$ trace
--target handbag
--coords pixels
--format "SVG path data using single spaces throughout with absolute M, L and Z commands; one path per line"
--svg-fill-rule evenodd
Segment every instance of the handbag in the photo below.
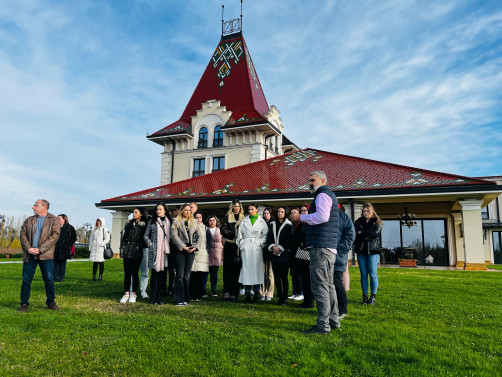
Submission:
M 112 259 L 114 254 L 110 244 L 110 242 L 108 242 L 105 247 L 103 257 L 104 255 L 104 259 Z M 104 229 L 103 231 L 103 238 L 104 236 Z
M 309 261 L 310 259 L 309 251 L 301 248 L 298 248 L 298 249 L 295 256 L 298 259 L 305 260 Z

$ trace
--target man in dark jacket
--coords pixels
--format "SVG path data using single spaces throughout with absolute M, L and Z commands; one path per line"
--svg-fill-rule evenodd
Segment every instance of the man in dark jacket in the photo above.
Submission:
M 310 172 L 309 184 L 311 193 L 315 196 L 309 208 L 308 214 L 302 214 L 299 219 L 307 224 L 305 230 L 306 244 L 310 257 L 310 271 L 312 292 L 315 296 L 317 307 L 317 323 L 310 329 L 304 332 L 308 334 L 328 334 L 332 328 L 340 328 L 338 317 L 338 307 L 335 288 L 333 283 L 334 267 L 337 251 L 339 227 L 338 203 L 335 194 L 328 188 L 326 174 L 321 171 Z
M 339 321 L 346 317 L 347 313 L 347 306 L 348 302 L 345 287 L 343 283 L 343 275 L 347 268 L 348 256 L 349 251 L 351 248 L 355 238 L 355 229 L 352 221 L 348 215 L 344 213 L 343 208 L 339 204 L 339 239 L 337 247 L 337 255 L 334 267 L 334 283 L 337 297 L 339 313 Z
M 59 237 L 60 231 L 60 226 L 58 218 L 48 212 L 49 206 L 49 201 L 42 199 L 38 199 L 33 206 L 34 215 L 27 218 L 21 227 L 20 236 L 21 245 L 23 250 L 23 264 L 22 275 L 23 279 L 20 298 L 20 312 L 27 312 L 31 290 L 31 285 L 36 269 L 37 265 L 39 265 L 45 285 L 46 296 L 47 296 L 46 304 L 49 309 L 56 310 L 60 309 L 55 302 L 55 294 L 53 278 L 55 245 Z

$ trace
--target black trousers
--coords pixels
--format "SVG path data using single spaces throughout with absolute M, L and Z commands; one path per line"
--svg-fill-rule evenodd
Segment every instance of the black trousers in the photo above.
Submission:
M 93 275 L 96 275 L 98 268 L 98 264 L 99 266 L 99 275 L 103 275 L 104 269 L 104 262 L 93 262 Z
M 193 299 L 201 299 L 202 297 L 203 292 L 202 287 L 202 283 L 204 276 L 205 273 L 200 271 L 193 271 L 195 272 L 191 272 L 190 279 L 190 298 Z
M 170 248 L 171 252 L 168 256 L 168 262 L 167 273 L 164 281 L 164 285 L 162 290 L 164 294 L 168 292 L 173 292 L 175 277 L 174 255 L 174 253 L 175 245 Z M 167 274 L 168 276 L 168 282 L 167 279 Z
M 151 270 L 150 285 L 151 301 L 157 301 L 157 303 L 162 296 L 162 290 L 165 283 L 167 273 L 167 269 L 158 272 L 154 269 Z
M 234 260 L 237 254 L 238 249 L 236 243 L 225 242 L 223 252 L 224 261 L 223 268 L 223 292 L 231 295 L 232 296 L 238 297 L 239 291 L 239 285 L 238 281 L 240 273 L 241 267 L 241 263 L 235 263 Z
M 183 251 L 175 250 L 173 255 L 174 265 L 176 275 L 174 287 L 174 303 L 176 304 L 185 302 L 189 302 L 190 298 L 189 284 L 191 271 L 194 259 L 194 253 L 190 253 Z
M 130 291 L 131 283 L 131 277 L 132 279 L 132 292 L 137 292 L 139 284 L 139 279 L 138 275 L 139 269 L 143 258 L 123 258 L 124 268 L 124 291 L 126 292 Z
M 66 266 L 67 260 L 65 259 L 60 259 L 56 260 L 55 258 L 54 263 L 53 281 L 61 282 L 64 281 L 66 272 Z
M 334 284 L 338 302 L 339 314 L 347 314 L 347 309 L 348 301 L 346 292 L 345 288 L 343 284 L 343 271 L 336 271 L 335 269 L 334 274 Z
M 299 273 L 301 278 L 304 298 L 304 302 L 310 305 L 314 305 L 314 297 L 312 292 L 310 274 L 310 261 L 306 260 L 299 259 L 297 258 L 295 262 Z
M 274 277 L 274 284 L 275 284 L 279 301 L 282 301 L 288 298 L 289 284 L 288 276 L 289 264 L 287 261 L 278 261 L 276 256 L 272 256 L 272 266 Z

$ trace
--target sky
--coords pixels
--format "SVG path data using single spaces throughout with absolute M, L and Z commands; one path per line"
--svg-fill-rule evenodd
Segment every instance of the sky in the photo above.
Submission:
M 51 201 L 50 213 L 65 213 L 76 227 L 104 216 L 110 225 L 111 212 L 95 208 L 95 202 L 160 185 L 160 147 L 145 137 L 179 119 L 221 38 L 221 5 L 225 3 L 225 20 L 240 17 L 240 0 L 144 0 L 74 1 L 4 0 L 0 2 L 0 215 L 19 217 L 32 214 L 31 206 L 39 197 Z M 307 147 L 466 176 L 502 176 L 502 1 L 472 1 L 380 0 L 376 1 L 294 0 L 244 0 L 243 34 L 269 105 L 275 105 L 281 113 L 286 136 L 302 148 Z

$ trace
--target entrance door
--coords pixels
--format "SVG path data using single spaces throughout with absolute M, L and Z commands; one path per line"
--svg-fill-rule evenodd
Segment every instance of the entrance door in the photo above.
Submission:
M 492 231 L 493 237 L 493 246 L 494 264 L 502 264 L 502 232 L 498 231 L 494 231 L 493 233 Z

